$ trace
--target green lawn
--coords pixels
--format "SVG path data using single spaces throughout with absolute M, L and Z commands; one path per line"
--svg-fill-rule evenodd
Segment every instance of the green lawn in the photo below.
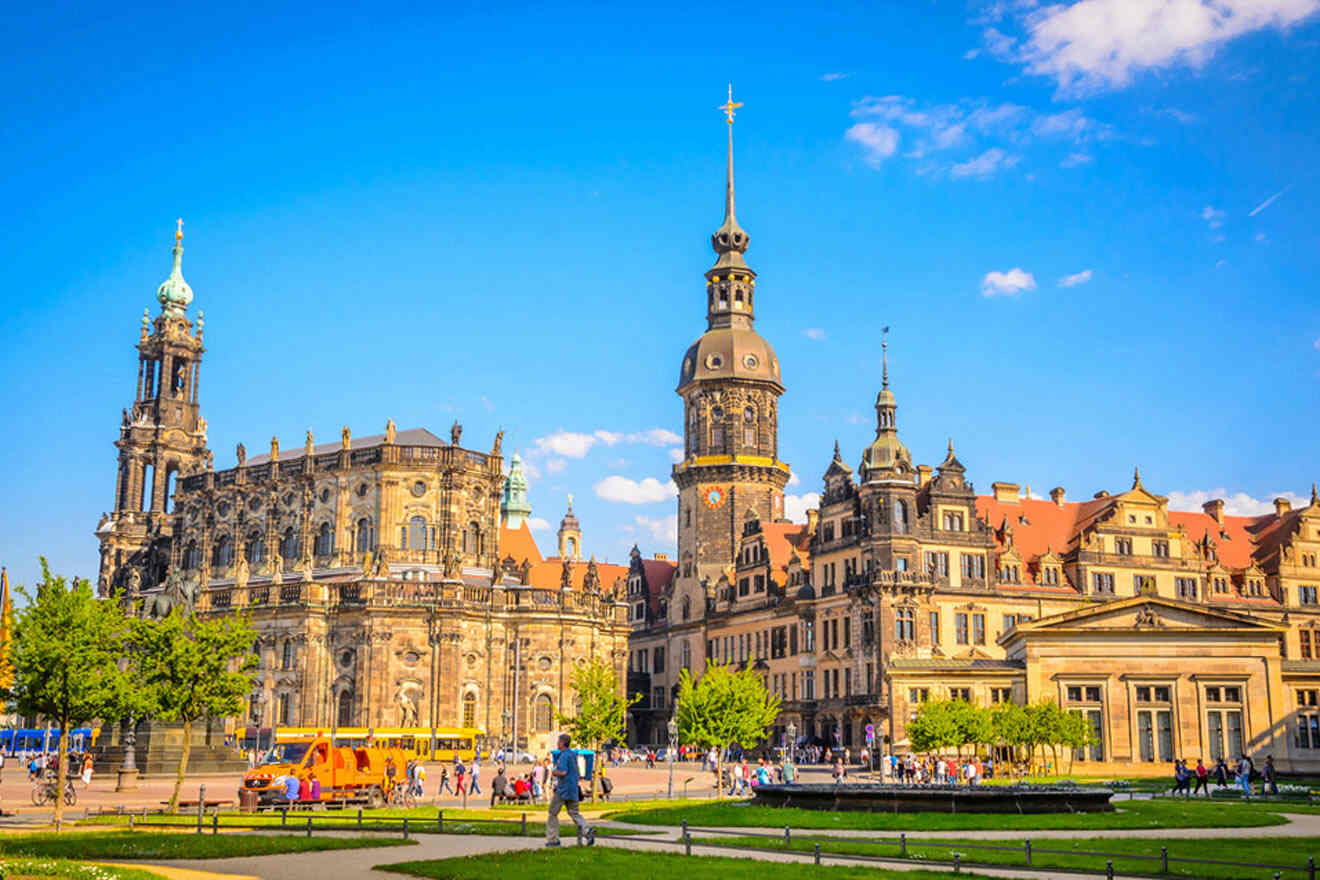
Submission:
M 1160 846 L 1168 846 L 1170 857 L 1169 876 L 1207 878 L 1272 877 L 1274 869 L 1253 869 L 1176 862 L 1178 857 L 1262 864 L 1280 867 L 1295 866 L 1295 871 L 1281 871 L 1281 878 L 1306 878 L 1308 857 L 1320 855 L 1320 840 L 1308 837 L 1283 837 L 1275 838 L 1201 838 L 1197 839 L 1107 838 L 1040 839 L 1033 842 L 1032 865 L 1036 867 L 1104 871 L 1107 859 L 1112 858 L 1116 873 L 1160 874 Z M 1025 866 L 1025 854 L 1023 840 L 996 840 L 970 841 L 913 839 L 907 843 L 908 859 L 951 862 L 955 851 L 961 854 L 962 864 Z M 876 843 L 854 839 L 801 836 L 792 841 L 791 849 L 810 853 L 818 842 L 822 853 L 855 854 L 896 858 L 900 851 L 897 842 Z M 693 837 L 693 844 L 712 844 L 783 851 L 782 839 L 734 837 Z M 1150 856 L 1156 860 L 1044 852 L 1040 850 L 1064 850 Z M 972 844 L 1013 847 L 1005 850 L 972 848 Z
M 1169 800 L 1119 801 L 1117 811 L 1104 813 L 1012 814 L 888 813 L 843 812 L 733 805 L 700 805 L 677 808 L 619 811 L 604 818 L 646 825 L 678 826 L 685 818 L 689 825 L 699 827 L 747 827 L 829 829 L 901 831 L 908 830 L 1044 830 L 1148 829 L 1214 827 L 1247 827 L 1283 824 L 1286 820 L 1278 814 L 1279 807 L 1264 808 L 1220 802 Z
M 572 847 L 556 850 L 542 849 L 512 853 L 492 853 L 481 857 L 409 862 L 376 866 L 378 870 L 440 880 L 544 880 L 548 877 L 563 877 L 575 880 L 617 880 L 625 876 L 632 880 L 663 880 L 684 875 L 695 878 L 718 877 L 722 880 L 911 880 L 948 880 L 949 870 L 901 872 L 872 868 L 822 867 L 806 864 L 765 862 L 723 857 L 690 857 L 678 854 L 624 850 L 597 846 L 591 849 Z
M 218 836 L 172 833 L 73 832 L 11 835 L 0 836 L 0 857 L 17 856 L 33 858 L 69 858 L 85 860 L 162 859 L 207 859 L 402 845 L 415 842 L 394 838 L 372 837 L 307 837 L 291 835 L 228 835 Z
M 160 880 L 159 874 L 138 869 L 86 864 L 62 859 L 6 859 L 0 859 L 0 877 L 28 877 L 59 878 L 63 880 Z

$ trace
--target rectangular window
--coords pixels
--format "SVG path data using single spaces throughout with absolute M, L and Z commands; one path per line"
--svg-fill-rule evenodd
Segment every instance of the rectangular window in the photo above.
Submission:
M 814 678 L 814 670 L 805 670 L 803 674 L 804 699 L 809 701 L 815 699 Z
M 963 687 L 956 687 L 949 690 L 950 695 L 950 699 L 959 701 L 970 702 L 970 689 Z
M 761 593 L 765 592 L 765 579 L 764 575 L 758 574 L 754 576 L 753 583 L 753 593 Z
M 844 673 L 844 684 L 843 695 L 846 697 L 852 695 L 852 672 L 851 668 L 845 668 Z
M 1133 543 L 1131 538 L 1115 538 L 1115 552 L 1119 555 L 1133 555 Z
M 1317 705 L 1317 697 L 1320 696 L 1320 691 L 1307 689 L 1309 690 L 1296 690 L 1297 706 L 1313 706 Z
M 1223 713 L 1215 711 L 1207 713 L 1207 727 L 1209 739 L 1209 749 L 1211 761 L 1216 762 L 1225 757 L 1224 746 Z
M 656 674 L 665 672 L 664 664 L 665 650 L 663 646 L 658 646 L 654 649 L 653 664 L 653 670 Z
M 653 689 L 652 708 L 661 709 L 665 707 L 665 688 L 662 686 L 655 686 Z
M 1102 720 L 1102 714 L 1100 710 L 1087 710 L 1086 716 L 1091 728 L 1093 742 L 1090 746 L 1090 760 L 1095 761 L 1104 761 L 1104 730 Z
M 909 704 L 918 704 L 928 701 L 928 689 L 924 688 L 909 688 Z
M 973 634 L 973 643 L 979 645 L 984 645 L 986 641 L 985 615 L 980 613 L 972 614 Z
M 1173 748 L 1171 724 L 1171 711 L 1162 710 L 1155 713 L 1158 730 L 1158 738 L 1161 763 L 1173 761 Z
M 1010 614 L 1005 614 L 1003 617 L 1003 632 L 1006 633 L 1015 628 L 1017 620 L 1016 615 Z
M 1170 701 L 1170 688 L 1167 686 L 1157 686 L 1153 688 L 1153 701 L 1156 702 L 1166 703 Z
M 1101 702 L 1101 686 L 1087 686 L 1085 689 L 1085 699 L 1089 702 Z
M 1154 762 L 1154 741 L 1152 725 L 1152 713 L 1148 711 L 1137 712 L 1138 732 L 1139 759 L 1144 762 Z
M 1082 688 L 1079 686 L 1070 686 L 1066 688 L 1066 698 L 1070 701 L 1076 701 L 1078 702 L 1082 700 Z
M 1242 719 L 1241 712 L 1237 711 L 1224 712 L 1228 738 L 1227 746 L 1229 750 L 1229 754 L 1234 756 L 1243 754 Z
M 750 589 L 750 582 L 748 577 L 739 578 L 738 585 L 738 596 L 748 596 Z
M 1097 572 L 1092 575 L 1093 592 L 1098 593 L 1113 594 L 1114 590 L 1114 575 L 1111 573 L 1101 573 Z
M 846 649 L 850 647 L 851 643 L 851 618 L 844 618 L 843 623 L 843 648 Z
M 955 639 L 957 644 L 962 645 L 968 644 L 968 614 L 960 612 L 955 614 Z
M 1179 598 L 1190 600 L 1196 600 L 1198 592 L 1198 582 L 1196 578 L 1186 577 L 1177 577 L 1175 580 L 1176 591 Z
M 992 703 L 1013 703 L 1011 686 L 1004 688 L 991 688 L 991 699 Z
M 1298 587 L 1300 604 L 1307 605 L 1313 605 L 1317 604 L 1317 587 L 1312 585 L 1304 585 Z
M 874 683 L 873 668 L 873 663 L 867 663 L 865 668 L 866 680 L 866 693 L 869 694 L 873 692 Z
M 1152 540 L 1152 552 L 1154 556 L 1159 557 L 1166 558 L 1170 556 L 1170 546 L 1168 540 L 1157 540 Z
M 940 644 L 940 617 L 939 612 L 929 612 L 929 621 L 931 637 L 931 643 L 936 646 Z

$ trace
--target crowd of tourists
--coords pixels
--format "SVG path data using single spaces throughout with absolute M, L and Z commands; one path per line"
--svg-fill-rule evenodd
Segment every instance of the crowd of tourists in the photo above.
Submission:
M 1231 767 L 1224 757 L 1220 757 L 1212 769 L 1207 768 L 1201 759 L 1197 759 L 1195 767 L 1190 767 L 1185 759 L 1174 760 L 1174 784 L 1169 794 L 1190 797 L 1203 791 L 1207 797 L 1211 794 L 1209 783 L 1212 779 L 1218 787 L 1228 787 L 1231 779 L 1232 785 L 1240 788 L 1245 798 L 1253 795 L 1253 784 L 1259 780 L 1259 795 L 1274 795 L 1279 793 L 1273 755 L 1268 755 L 1258 771 L 1252 757 L 1242 753 Z

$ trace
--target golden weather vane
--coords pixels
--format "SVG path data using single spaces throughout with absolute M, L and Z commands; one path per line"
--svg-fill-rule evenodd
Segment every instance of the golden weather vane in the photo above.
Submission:
M 743 106 L 743 103 L 734 101 L 732 97 L 732 87 L 730 82 L 728 89 L 728 99 L 726 103 L 720 106 L 720 110 L 726 114 L 727 122 L 730 125 L 734 124 L 735 110 Z

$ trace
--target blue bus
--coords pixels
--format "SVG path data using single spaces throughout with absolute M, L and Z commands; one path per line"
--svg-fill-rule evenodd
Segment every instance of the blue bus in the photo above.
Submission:
M 57 751 L 62 732 L 56 728 L 11 728 L 0 730 L 0 750 L 9 755 L 25 752 Z M 100 728 L 84 727 L 74 729 L 70 738 L 69 747 L 70 751 L 84 751 L 94 746 L 101 732 Z

